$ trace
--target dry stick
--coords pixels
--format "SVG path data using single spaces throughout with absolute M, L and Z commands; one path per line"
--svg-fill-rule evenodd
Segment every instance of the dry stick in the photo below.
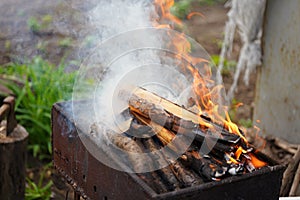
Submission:
M 299 162 L 298 168 L 296 172 L 294 180 L 290 191 L 289 196 L 296 196 L 296 194 L 300 181 L 300 164 Z
M 293 179 L 297 170 L 298 166 L 300 162 L 300 145 L 299 145 L 296 153 L 293 157 L 284 173 L 282 181 L 281 191 L 280 192 L 280 196 L 288 196 L 291 189 L 292 183 L 293 183 Z
M 277 137 L 275 138 L 271 136 L 267 136 L 269 137 L 266 137 L 266 141 L 267 140 L 280 148 L 292 154 L 296 154 L 298 145 L 294 144 L 291 144 L 287 142 L 284 140 L 277 138 Z

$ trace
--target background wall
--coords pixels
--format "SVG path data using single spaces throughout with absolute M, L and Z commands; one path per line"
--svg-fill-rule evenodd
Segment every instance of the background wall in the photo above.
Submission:
M 258 119 L 262 122 L 258 125 L 265 134 L 271 134 L 286 139 L 292 143 L 300 143 L 300 0 L 294 0 L 285 1 L 279 0 L 269 0 L 267 3 L 265 20 L 264 24 L 263 49 L 263 66 L 259 69 L 257 83 L 254 117 L 254 121 Z

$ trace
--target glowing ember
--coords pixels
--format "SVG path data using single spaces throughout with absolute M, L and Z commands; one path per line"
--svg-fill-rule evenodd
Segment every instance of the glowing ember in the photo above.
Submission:
M 253 154 L 251 153 L 249 153 L 249 155 L 251 158 L 251 162 L 254 166 L 255 168 L 259 168 L 263 167 L 267 165 L 267 163 L 260 160 Z

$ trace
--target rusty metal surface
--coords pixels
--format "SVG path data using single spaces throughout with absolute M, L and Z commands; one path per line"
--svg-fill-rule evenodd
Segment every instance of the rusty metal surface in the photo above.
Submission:
M 64 110 L 65 105 L 71 102 L 55 104 L 52 111 L 52 128 L 53 162 L 55 167 L 58 171 L 72 186 L 76 192 L 86 199 L 179 199 L 233 199 L 278 199 L 282 176 L 284 167 L 278 165 L 266 168 L 240 176 L 226 178 L 218 182 L 211 182 L 171 192 L 161 194 L 157 194 L 136 175 L 115 170 L 103 164 L 89 153 L 83 144 L 78 134 L 84 134 L 77 131 L 72 120 L 72 115 Z M 103 159 L 108 159 L 104 153 L 102 153 Z M 101 155 L 101 148 L 95 146 L 96 147 Z M 93 141 L 89 144 L 93 145 Z
M 267 3 L 264 26 L 263 45 L 263 64 L 260 69 L 257 82 L 255 108 L 254 113 L 254 120 L 261 120 L 259 126 L 264 133 L 286 139 L 292 143 L 300 143 L 300 77 L 300 4 L 300 0 L 294 0 L 285 1 L 279 0 L 269 0 Z

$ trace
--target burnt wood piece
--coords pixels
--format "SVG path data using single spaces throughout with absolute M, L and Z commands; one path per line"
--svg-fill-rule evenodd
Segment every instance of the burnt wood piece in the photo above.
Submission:
M 203 183 L 203 180 L 197 175 L 191 172 L 187 169 L 180 163 L 176 161 L 174 162 L 168 161 L 168 160 L 165 156 L 160 153 L 157 152 L 153 157 L 154 162 L 159 162 L 156 164 L 161 164 L 165 162 L 169 164 L 168 166 L 158 170 L 156 170 L 156 172 L 164 181 L 169 191 L 176 190 L 176 189 L 188 187 L 202 183 Z M 142 140 L 146 148 L 152 151 L 156 152 L 159 148 L 152 138 L 148 138 Z
M 156 153 L 152 156 L 153 164 L 157 166 L 158 165 L 162 166 L 162 165 L 167 163 L 170 166 L 168 166 L 156 171 L 159 175 L 164 181 L 167 187 L 170 191 L 177 189 L 184 187 L 189 187 L 198 184 L 203 183 L 203 181 L 197 174 L 193 173 L 186 168 L 179 162 L 175 161 L 176 162 L 169 161 L 161 152 L 157 151 L 161 147 L 152 139 L 156 139 L 156 137 L 153 129 L 149 130 L 145 125 L 135 123 L 133 119 L 130 130 L 134 129 L 134 132 L 140 135 L 146 135 L 148 134 L 143 134 L 144 131 L 149 132 L 153 132 L 149 135 L 155 135 L 150 138 L 145 138 L 141 139 L 142 142 L 147 150 L 149 150 Z M 159 127 L 160 129 L 164 129 L 163 127 Z M 171 136 L 174 137 L 174 135 Z
M 169 165 L 172 164 L 168 162 L 167 162 L 163 154 L 156 150 L 160 149 L 159 148 L 158 145 L 154 142 L 152 138 L 142 139 L 144 145 L 148 151 L 154 152 L 156 153 L 151 154 L 152 156 L 152 164 L 156 166 L 155 168 L 157 168 L 159 169 L 155 171 L 162 180 L 166 187 L 168 191 L 172 191 L 178 189 L 179 189 L 179 183 L 178 181 L 171 170 Z M 158 166 L 163 166 L 165 164 L 170 164 L 167 166 L 160 169 L 160 167 L 158 168 Z
M 169 130 L 154 122 L 149 119 L 142 116 L 140 114 L 133 111 L 132 114 L 139 122 L 143 124 L 147 127 L 151 127 L 155 132 L 156 130 L 156 135 L 163 145 L 170 145 L 168 146 L 171 150 L 176 151 L 178 148 L 175 142 L 171 144 L 169 143 L 177 136 L 174 132 Z M 196 150 L 200 148 L 198 147 L 205 145 L 207 149 L 215 149 L 222 152 L 229 152 L 234 150 L 236 148 L 230 143 L 222 143 L 214 138 L 206 137 L 200 137 L 196 136 L 194 140 L 192 145 L 189 148 L 192 150 Z M 176 132 L 178 133 L 178 132 L 184 136 L 192 136 L 188 130 L 180 127 L 180 131 Z M 134 132 L 136 132 L 134 130 L 130 129 Z M 148 128 L 143 128 L 146 129 Z
M 174 139 L 176 135 L 171 131 L 159 125 L 154 122 L 151 122 L 149 119 L 142 116 L 137 113 L 132 112 L 134 113 L 132 113 L 138 121 L 142 124 L 147 127 L 149 127 L 154 131 L 156 135 L 155 135 L 162 144 L 163 145 L 168 145 L 168 149 L 169 147 L 171 151 L 176 152 L 177 152 L 178 148 L 176 144 L 170 144 L 173 139 Z
M 177 161 L 173 163 L 170 166 L 173 172 L 177 178 L 180 182 L 182 188 L 190 187 L 196 185 L 200 184 L 204 182 L 200 176 L 186 168 L 179 162 Z
M 4 104 L 0 108 L 0 198 L 3 200 L 7 200 L 14 199 L 19 200 L 24 199 L 25 187 L 25 172 L 26 162 L 27 148 L 28 134 L 24 128 L 16 123 L 14 113 L 14 101 L 12 97 L 9 97 L 4 100 Z M 2 120 L 6 118 L 6 121 Z
M 137 140 L 127 136 L 124 134 L 120 134 L 114 133 L 110 130 L 110 139 L 111 137 L 113 143 L 123 150 L 130 152 L 139 153 L 143 153 L 143 149 L 141 145 Z M 164 184 L 161 179 L 156 173 L 152 172 L 147 172 L 145 173 L 136 173 L 139 177 L 141 179 L 151 187 L 155 192 L 159 193 L 163 193 L 168 191 L 171 189 L 164 185 Z M 128 158 L 123 158 L 119 157 L 117 152 L 111 151 L 110 153 L 109 151 L 110 156 L 114 158 L 118 158 L 119 161 L 124 163 L 127 167 L 131 168 L 133 172 L 136 170 L 138 171 L 145 167 L 144 165 L 148 165 L 152 164 L 152 159 L 147 160 L 139 159 L 140 157 L 139 156 L 135 156 L 128 154 Z
M 141 88 L 137 88 L 131 95 L 129 99 L 129 107 L 132 112 L 135 112 L 168 129 L 177 132 L 183 129 L 183 131 L 195 134 L 197 139 L 198 137 L 202 138 L 206 137 L 210 137 L 224 142 L 236 144 L 241 138 L 237 135 L 233 134 L 229 132 L 219 125 L 211 121 L 208 117 L 200 116 L 178 105 L 158 96 L 157 95 L 146 90 Z
M 190 151 L 192 152 L 187 152 L 181 156 L 180 160 L 187 168 L 191 168 L 192 169 L 199 175 L 203 177 L 205 181 L 217 180 L 226 174 L 222 167 L 211 161 L 210 159 L 204 158 L 197 152 L 195 151 Z

